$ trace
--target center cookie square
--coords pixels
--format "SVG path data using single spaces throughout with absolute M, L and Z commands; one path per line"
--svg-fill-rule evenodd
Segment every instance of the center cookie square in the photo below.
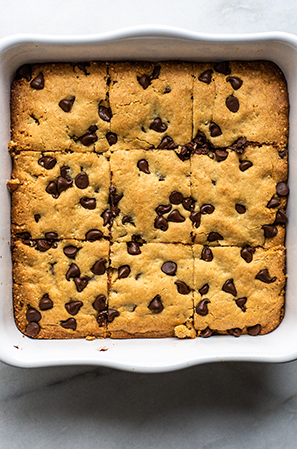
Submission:
M 181 161 L 174 151 L 166 150 L 131 150 L 114 152 L 110 160 L 112 176 L 112 186 L 115 190 L 116 199 L 115 210 L 111 232 L 113 241 L 131 241 L 135 235 L 147 242 L 191 243 L 191 234 L 192 226 L 190 205 L 191 200 L 190 177 L 190 161 Z

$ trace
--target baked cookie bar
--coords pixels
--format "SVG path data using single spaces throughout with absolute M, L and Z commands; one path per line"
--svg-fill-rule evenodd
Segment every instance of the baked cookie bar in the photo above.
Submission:
M 87 239 L 89 231 L 96 231 L 99 236 L 109 236 L 109 231 L 104 225 L 104 219 L 102 215 L 109 205 L 110 172 L 109 163 L 104 156 L 93 153 L 87 153 L 81 154 L 77 153 L 45 152 L 44 153 L 28 151 L 15 155 L 12 175 L 12 179 L 8 184 L 12 193 L 12 229 L 13 235 L 26 233 L 28 238 L 39 239 L 46 238 L 48 233 L 54 233 L 56 238 L 62 239 L 66 238 Z
M 114 243 L 111 247 L 111 286 L 109 296 L 109 310 L 113 309 L 117 315 L 113 321 L 108 324 L 108 332 L 112 338 L 143 337 L 166 337 L 173 336 L 175 326 L 183 324 L 193 315 L 193 259 L 191 246 L 179 244 L 171 244 L 151 243 L 140 245 L 136 243 Z
M 130 241 L 135 234 L 147 242 L 191 243 L 191 234 L 192 226 L 189 202 L 191 203 L 190 176 L 190 161 L 181 161 L 174 151 L 166 150 L 131 150 L 127 151 L 118 151 L 112 154 L 110 160 L 112 176 L 112 186 L 120 199 L 116 204 L 117 208 L 111 231 L 113 241 Z
M 271 247 L 283 244 L 285 235 L 285 226 L 287 219 L 285 212 L 288 192 L 287 181 L 287 160 L 281 157 L 277 147 L 264 145 L 260 147 L 248 145 L 241 154 L 232 150 L 211 152 L 207 155 L 199 154 L 193 154 L 191 161 L 191 195 L 195 203 L 195 208 L 197 219 L 194 225 L 195 242 L 208 245 L 237 246 L 251 245 L 256 246 Z
M 194 325 L 199 335 L 210 336 L 214 331 L 238 336 L 242 333 L 249 333 L 250 335 L 265 334 L 275 329 L 279 324 L 283 316 L 285 277 L 283 269 L 285 265 L 285 251 L 283 247 L 276 247 L 266 250 L 262 248 L 214 247 L 210 248 L 193 245 L 194 257 Z
M 153 63 L 117 63 L 109 65 L 110 84 L 109 99 L 112 113 L 111 124 L 111 131 L 117 138 L 117 143 L 110 149 L 157 148 L 168 148 L 184 144 L 190 141 L 192 137 L 192 120 L 193 68 L 192 64 L 167 62 Z
M 258 61 L 248 62 L 233 61 L 214 64 L 194 64 L 193 118 L 193 138 L 201 130 L 215 147 L 227 147 L 244 136 L 248 141 L 263 144 L 277 144 L 284 148 L 287 144 L 288 130 L 288 96 L 285 79 L 280 69 L 273 63 L 266 61 Z
M 16 80 L 12 82 L 11 99 L 11 129 L 12 133 L 10 147 L 11 152 L 16 152 L 24 150 L 47 151 L 60 151 L 69 150 L 79 152 L 103 152 L 109 150 L 110 112 L 108 100 L 107 69 L 107 63 L 92 62 L 87 64 L 41 64 L 30 66 L 23 66 L 18 70 Z
M 106 326 L 108 287 L 107 271 L 109 263 L 109 245 L 107 241 L 79 242 L 75 240 L 53 241 L 28 241 L 24 242 L 17 241 L 14 246 L 13 255 L 14 267 L 13 271 L 14 283 L 14 306 L 16 323 L 21 331 L 30 337 L 45 338 L 75 338 L 91 336 L 106 337 Z

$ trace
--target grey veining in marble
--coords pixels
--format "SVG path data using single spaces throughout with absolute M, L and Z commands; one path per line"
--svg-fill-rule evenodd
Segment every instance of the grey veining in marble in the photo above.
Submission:
M 0 364 L 0 449 L 54 448 L 73 449 L 79 448 L 130 449 L 180 448 L 191 449 L 252 449 L 295 449 L 297 445 L 297 362 L 277 365 L 267 364 L 233 363 L 211 364 L 165 374 L 135 374 L 100 368 L 84 367 L 66 367 L 35 369 L 20 369 Z M 297 34 L 297 2 L 293 0 L 214 0 L 210 1 L 192 0 L 104 0 L 62 0 L 40 1 L 0 0 L 0 38 L 15 33 L 81 34 L 104 32 L 133 25 L 146 24 L 158 24 L 169 25 L 207 33 L 243 33 L 280 30 Z

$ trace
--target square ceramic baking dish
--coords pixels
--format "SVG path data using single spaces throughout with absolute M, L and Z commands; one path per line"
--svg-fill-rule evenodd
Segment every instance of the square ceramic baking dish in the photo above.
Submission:
M 174 370 L 201 363 L 217 361 L 246 361 L 279 362 L 289 361 L 297 358 L 297 277 L 294 271 L 297 266 L 296 234 L 297 222 L 297 208 L 292 207 L 297 200 L 297 182 L 294 175 L 297 171 L 297 90 L 297 37 L 286 33 L 270 33 L 243 35 L 204 35 L 177 29 L 152 26 L 122 30 L 102 35 L 61 37 L 57 36 L 43 36 L 19 35 L 6 38 L 0 41 L 0 184 L 1 200 L 0 229 L 0 359 L 9 364 L 21 367 L 31 367 L 79 364 L 96 365 L 141 372 L 158 372 Z M 100 340 L 88 341 L 83 339 L 73 340 L 34 340 L 22 335 L 15 325 L 12 304 L 12 268 L 10 248 L 10 195 L 6 186 L 11 174 L 11 162 L 7 147 L 10 136 L 10 85 L 17 67 L 25 63 L 64 61 L 111 60 L 168 60 L 216 61 L 233 59 L 251 60 L 262 59 L 274 61 L 283 71 L 288 83 L 290 106 L 289 165 L 290 200 L 287 213 L 289 220 L 287 232 L 287 267 L 288 275 L 285 316 L 280 326 L 268 335 L 253 337 L 244 335 L 239 338 L 227 336 L 217 336 L 207 339 L 198 338 L 193 340 L 162 339 Z

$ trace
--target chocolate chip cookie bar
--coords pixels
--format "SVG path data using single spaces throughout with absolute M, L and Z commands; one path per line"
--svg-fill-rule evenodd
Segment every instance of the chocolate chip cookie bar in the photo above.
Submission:
M 111 338 L 144 337 L 163 337 L 174 336 L 174 328 L 183 323 L 193 315 L 193 263 L 192 248 L 186 245 L 178 244 L 172 244 L 150 243 L 141 245 L 133 242 L 133 244 L 125 243 L 114 243 L 111 247 L 111 286 L 109 294 L 109 308 L 117 311 L 118 317 L 108 324 L 108 330 Z
M 259 247 L 255 248 L 249 247 L 244 248 L 234 247 L 203 247 L 194 244 L 193 248 L 194 256 L 194 327 L 203 336 L 208 336 L 215 332 L 226 333 L 236 336 L 247 333 L 251 335 L 264 334 L 270 332 L 276 328 L 280 322 L 283 315 L 285 278 L 283 270 L 285 259 L 284 247 L 277 247 L 267 250 Z
M 181 161 L 174 151 L 166 150 L 152 150 L 148 151 L 140 150 L 130 150 L 128 151 L 118 151 L 112 154 L 110 160 L 112 176 L 112 186 L 117 193 L 119 200 L 116 204 L 116 212 L 112 224 L 112 237 L 114 241 L 130 241 L 133 235 L 139 235 L 147 242 L 191 243 L 192 223 L 190 219 L 191 212 L 188 203 L 191 199 L 190 176 L 190 161 Z
M 83 242 L 75 240 L 53 240 L 16 242 L 13 249 L 14 303 L 16 322 L 20 330 L 30 337 L 45 338 L 76 338 L 89 336 L 106 337 L 106 322 L 108 291 L 107 273 L 109 262 L 109 244 L 106 240 L 87 242 Z
M 13 160 L 12 178 L 8 183 L 12 196 L 12 234 L 15 319 L 19 329 L 31 338 L 58 338 L 109 337 L 113 338 L 176 337 L 181 338 L 208 337 L 215 334 L 254 335 L 269 333 L 279 325 L 284 312 L 285 270 L 285 229 L 288 219 L 286 213 L 288 193 L 287 178 L 288 96 L 284 76 L 275 64 L 265 61 L 242 62 L 238 61 L 210 63 L 158 62 L 98 62 L 71 64 L 39 64 L 20 67 L 12 84 L 11 99 L 11 141 L 9 147 Z
M 109 149 L 108 137 L 110 130 L 110 115 L 108 101 L 107 67 L 106 63 L 91 62 L 87 64 L 39 64 L 31 66 L 23 66 L 18 70 L 16 78 L 12 84 L 11 107 L 11 124 L 12 136 L 10 147 L 12 152 L 25 150 L 48 151 L 60 151 L 69 150 L 79 152 L 103 152 Z
M 47 234 L 55 234 L 56 239 L 73 238 L 86 240 L 90 231 L 95 231 L 101 236 L 109 236 L 109 231 L 104 225 L 103 213 L 109 206 L 110 171 L 109 164 L 105 156 L 94 153 L 78 153 L 44 152 L 44 153 L 29 151 L 15 155 L 11 182 L 8 184 L 12 193 L 12 234 L 27 234 L 27 238 L 40 239 L 46 238 Z

